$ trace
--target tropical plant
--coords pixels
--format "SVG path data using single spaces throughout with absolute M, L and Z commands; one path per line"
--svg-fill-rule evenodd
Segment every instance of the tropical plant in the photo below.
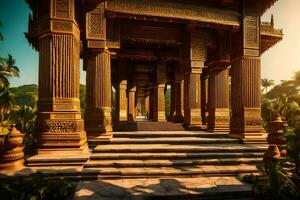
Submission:
M 12 77 L 19 77 L 19 70 L 17 66 L 15 66 L 15 61 L 11 55 L 9 53 L 8 58 L 0 58 L 0 95 L 6 92 L 9 88 L 10 84 L 8 79 Z
M 10 200 L 63 200 L 72 198 L 75 188 L 75 184 L 68 180 L 61 178 L 55 178 L 45 175 L 41 173 L 35 173 L 37 174 L 32 174 L 28 176 L 12 177 L 2 178 L 0 184 L 0 193 L 1 199 Z
M 270 80 L 265 78 L 261 80 L 261 84 L 266 94 L 268 92 L 268 88 L 275 85 L 275 84 L 274 80 Z

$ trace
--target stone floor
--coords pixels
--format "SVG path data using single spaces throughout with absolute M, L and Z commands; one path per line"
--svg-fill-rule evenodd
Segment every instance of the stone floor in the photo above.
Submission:
M 147 199 L 200 199 L 251 199 L 251 185 L 248 185 L 241 182 L 238 177 L 188 177 L 183 178 L 169 178 L 125 179 L 108 180 L 86 181 L 80 181 L 77 187 L 74 200 L 125 200 L 134 199 L 138 200 Z

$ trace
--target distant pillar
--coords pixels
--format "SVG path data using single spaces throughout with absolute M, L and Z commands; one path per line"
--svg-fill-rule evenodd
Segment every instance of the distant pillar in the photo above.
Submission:
M 207 82 L 206 84 L 207 80 L 207 76 L 206 76 L 203 74 L 202 73 L 201 80 L 201 113 L 202 123 L 203 125 L 207 125 L 206 113 L 207 111 Z
M 190 129 L 194 129 L 199 130 L 203 128 L 202 124 L 201 113 L 201 82 L 200 78 L 206 57 L 206 52 L 205 43 L 208 39 L 207 33 L 203 32 L 197 31 L 192 30 L 186 34 L 185 49 L 185 74 L 184 81 L 185 89 L 184 87 L 185 99 L 185 105 L 184 109 L 185 125 Z
M 90 52 L 89 57 L 87 64 L 87 74 L 86 85 L 87 83 L 86 100 L 85 125 L 89 137 L 94 137 L 102 135 L 110 136 L 112 131 L 111 120 L 112 122 L 111 113 L 111 63 L 110 52 L 106 49 L 100 49 L 94 52 Z
M 176 91 L 177 83 L 175 81 L 175 73 L 172 73 L 171 82 L 171 89 L 170 108 L 169 119 L 167 120 L 172 121 L 176 120 L 175 119 L 175 117 L 176 111 L 175 113 L 176 107 Z
M 245 140 L 252 138 L 255 136 L 262 136 L 263 122 L 261 116 L 261 100 L 260 85 L 261 75 L 260 52 L 260 1 L 252 1 L 248 0 L 243 2 L 243 14 L 242 18 L 243 22 L 240 32 L 232 37 L 232 43 L 233 50 L 238 53 L 232 56 L 231 75 L 231 101 L 232 115 L 230 125 L 230 135 L 233 137 Z
M 145 101 L 144 99 L 145 103 L 145 115 L 147 118 L 148 119 L 149 119 L 150 111 L 150 93 L 148 89 L 147 90 L 145 94 Z
M 174 90 L 175 96 L 175 111 L 174 122 L 179 123 L 185 122 L 184 121 L 184 77 L 183 72 L 179 71 L 175 73 L 175 92 Z
M 128 121 L 135 121 L 136 119 L 135 103 L 136 95 L 136 87 L 135 85 L 131 85 L 128 89 Z
M 38 111 L 36 123 L 36 134 L 38 155 L 39 153 L 55 154 L 59 151 L 59 154 L 70 153 L 78 154 L 87 151 L 86 134 L 84 130 L 84 123 L 81 117 L 80 104 L 80 66 L 79 62 L 80 56 L 80 31 L 74 16 L 75 8 L 75 2 L 72 0 L 66 0 L 63 5 L 69 9 L 59 10 L 59 1 L 46 1 L 52 6 L 43 6 L 44 10 L 38 10 L 39 15 L 47 16 L 49 17 L 37 20 L 39 29 L 38 45 L 39 53 L 39 86 Z M 39 2 L 37 4 L 43 4 L 46 2 Z
M 157 63 L 156 70 L 156 83 L 154 87 L 154 105 L 153 120 L 158 122 L 162 122 L 166 121 L 165 108 L 165 94 L 166 74 L 166 63 L 162 62 L 164 61 L 160 61 Z
M 125 62 L 123 62 L 120 60 L 119 59 L 118 68 L 118 82 L 116 85 L 116 107 L 117 117 L 117 121 L 121 122 L 122 121 L 128 121 L 128 114 L 127 110 L 128 106 L 127 93 L 127 89 L 126 66 Z
M 208 108 L 209 112 L 208 123 L 208 130 L 213 131 L 221 131 L 228 132 L 229 130 L 229 123 L 230 119 L 229 108 L 229 89 L 228 70 L 227 68 L 221 69 L 211 68 L 209 74 L 209 99 Z

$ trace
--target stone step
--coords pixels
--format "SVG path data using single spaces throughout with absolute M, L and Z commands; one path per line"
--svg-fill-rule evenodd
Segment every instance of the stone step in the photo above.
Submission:
M 134 167 L 134 168 L 130 167 L 126 168 L 112 167 L 106 167 L 98 168 L 100 167 L 90 168 L 84 168 L 81 175 L 88 175 L 86 176 L 92 175 L 96 177 L 115 177 L 113 178 L 122 177 L 156 177 L 179 176 L 190 176 L 213 175 L 236 175 L 246 173 L 256 173 L 257 169 L 255 165 L 240 164 L 242 165 L 217 165 L 219 166 L 211 165 L 206 165 L 184 166 L 162 167 L 142 167 L 138 168 Z
M 191 153 L 174 153 L 170 152 L 170 153 L 166 152 L 162 153 L 161 152 L 147 153 L 117 153 L 111 152 L 109 153 L 95 153 L 91 154 L 90 158 L 91 160 L 95 160 L 114 159 L 112 160 L 121 159 L 176 159 L 197 158 L 203 158 L 201 159 L 210 158 L 237 158 L 241 157 L 246 158 L 262 158 L 264 153 L 262 152 L 228 152 L 217 152 Z
M 181 152 L 194 152 L 192 153 L 201 152 L 263 152 L 267 149 L 268 145 L 263 145 L 257 146 L 259 145 L 243 144 L 236 144 L 232 145 L 228 144 L 213 144 L 215 145 L 209 144 L 156 144 L 109 144 L 105 145 L 98 145 L 94 148 L 93 153 L 106 152 L 141 152 L 139 153 L 146 152 L 176 152 L 174 153 Z
M 99 140 L 95 139 L 91 139 L 90 138 L 89 143 L 100 144 L 147 144 L 161 144 L 165 143 L 170 144 L 194 143 L 201 144 L 213 144 L 217 143 L 222 144 L 238 144 L 240 140 L 228 138 L 209 138 L 189 137 L 183 137 L 179 138 L 173 137 L 158 137 L 156 138 L 113 138 L 112 140 L 108 141 Z
M 57 155 L 51 154 L 53 155 L 36 155 L 31 157 L 27 159 L 27 166 L 30 167 L 41 167 L 64 166 L 71 166 L 69 167 L 76 166 L 83 166 L 83 165 L 90 157 L 90 155 L 89 154 L 81 155 Z
M 215 177 L 197 177 L 179 178 L 175 177 L 169 178 L 149 178 L 145 179 L 141 178 L 122 178 L 122 180 L 118 179 L 106 179 L 87 181 L 81 181 L 78 183 L 75 195 L 74 200 L 110 199 L 137 200 L 149 199 L 164 200 L 234 200 L 253 200 L 252 185 L 244 184 L 238 177 L 230 176 L 217 176 Z
M 114 138 L 124 137 L 131 138 L 147 137 L 149 138 L 156 137 L 154 138 L 161 137 L 194 137 L 213 138 L 224 138 L 228 137 L 228 132 L 226 133 L 217 133 L 219 134 L 210 133 L 199 131 L 138 131 L 136 132 L 114 132 L 113 135 Z
M 260 163 L 262 162 L 262 158 L 225 158 L 221 159 L 194 159 L 182 160 L 184 159 L 178 160 L 125 160 L 89 160 L 86 164 L 85 162 L 84 167 L 159 167 L 180 166 L 184 166 L 205 165 L 223 165 L 244 164 L 253 164 Z

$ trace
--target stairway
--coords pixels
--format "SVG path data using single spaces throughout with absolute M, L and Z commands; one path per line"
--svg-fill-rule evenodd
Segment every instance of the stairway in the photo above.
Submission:
M 142 121 L 137 121 L 135 122 L 116 122 L 114 125 L 114 131 L 119 132 L 138 131 L 186 131 L 181 123 L 163 122 Z
M 253 173 L 257 172 L 256 165 L 262 162 L 262 156 L 267 147 L 265 144 L 241 144 L 239 140 L 227 137 L 227 134 L 218 133 L 218 134 L 203 132 L 181 131 L 140 131 L 136 132 L 118 132 L 114 133 L 114 137 L 110 142 L 97 139 L 90 140 L 88 143 L 94 147 L 90 158 L 85 164 L 82 172 L 85 177 L 110 178 L 143 178 L 166 177 L 214 176 L 236 176 L 246 173 Z

